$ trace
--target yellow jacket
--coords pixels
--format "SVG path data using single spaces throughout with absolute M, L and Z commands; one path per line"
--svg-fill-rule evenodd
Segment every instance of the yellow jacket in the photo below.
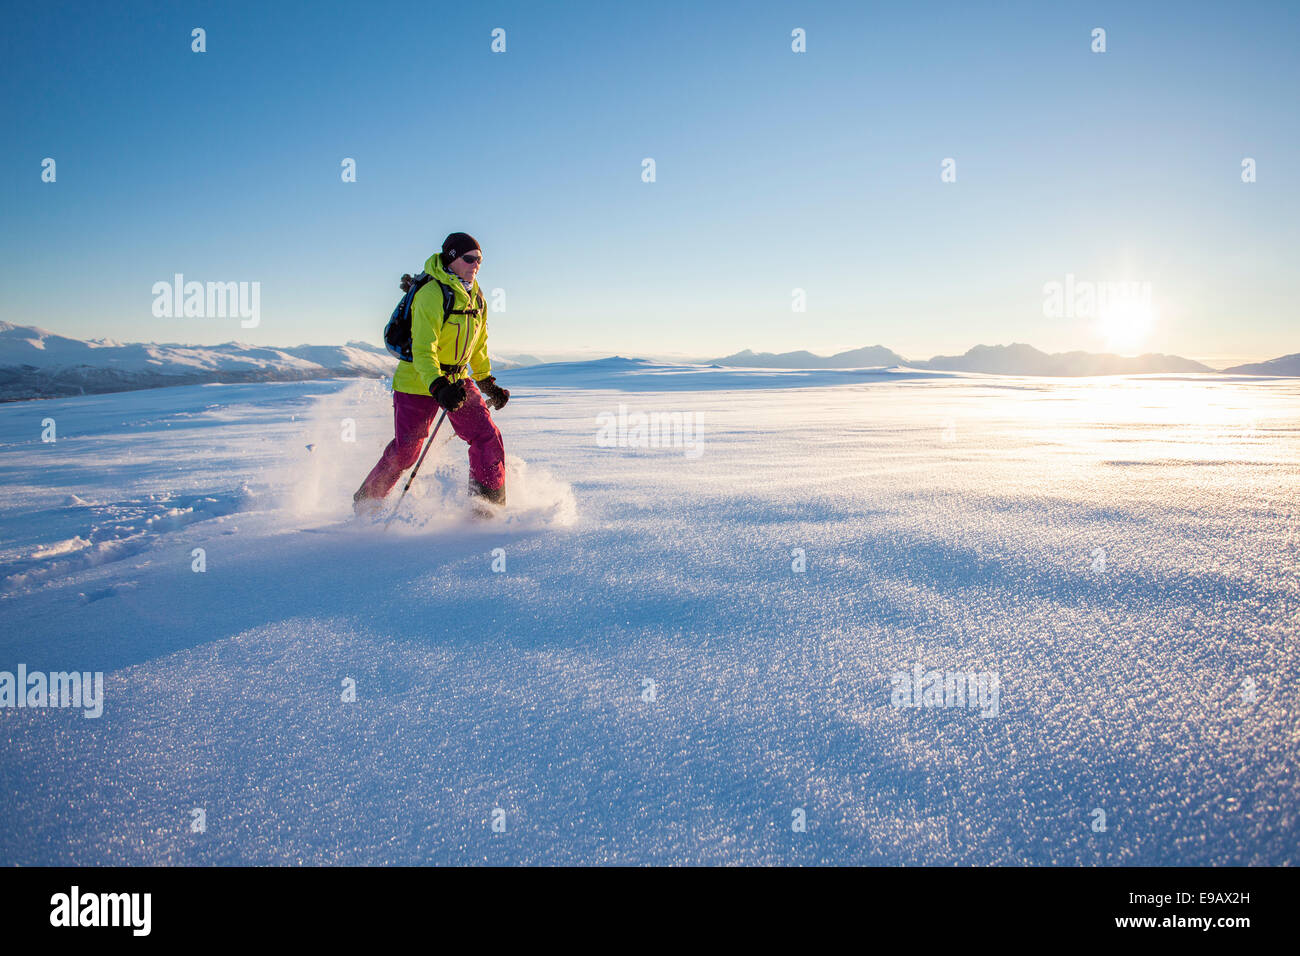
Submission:
M 475 380 L 480 380 L 492 373 L 487 350 L 487 308 L 476 280 L 468 293 L 459 279 L 442 265 L 440 254 L 435 252 L 425 263 L 424 270 L 438 282 L 428 281 L 416 294 L 411 304 L 412 362 L 399 361 L 393 380 L 393 390 L 414 394 L 429 395 L 429 385 L 442 374 L 452 381 L 464 378 L 466 365 Z M 477 314 L 443 314 L 443 294 L 438 281 L 451 288 L 455 295 L 452 310 L 477 310 Z M 461 367 L 457 371 L 448 373 L 440 369 L 442 365 Z

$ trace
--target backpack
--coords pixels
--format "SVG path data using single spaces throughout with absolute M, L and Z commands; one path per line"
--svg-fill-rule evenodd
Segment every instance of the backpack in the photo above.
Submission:
M 421 272 L 413 277 L 407 273 L 402 276 L 401 287 L 405 294 L 394 310 L 384 329 L 384 339 L 387 350 L 399 360 L 409 362 L 413 361 L 411 323 L 414 296 L 430 280 L 437 282 L 443 294 L 443 315 L 478 315 L 483 305 L 481 294 L 478 298 L 478 309 L 453 309 L 455 294 L 453 289 L 427 273 Z

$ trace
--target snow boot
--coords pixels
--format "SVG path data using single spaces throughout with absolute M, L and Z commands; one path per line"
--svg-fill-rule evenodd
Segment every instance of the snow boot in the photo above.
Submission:
M 364 483 L 353 495 L 353 508 L 355 516 L 365 519 L 373 519 L 383 510 L 383 499 L 375 498 L 367 493 L 366 487 Z
M 471 476 L 469 480 L 469 493 L 471 501 L 471 506 L 476 517 L 485 518 L 494 516 L 506 504 L 505 485 L 495 489 L 487 488 Z

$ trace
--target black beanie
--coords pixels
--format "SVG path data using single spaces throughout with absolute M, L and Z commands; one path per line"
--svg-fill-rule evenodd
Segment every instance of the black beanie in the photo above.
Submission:
M 476 250 L 481 251 L 479 243 L 471 236 L 463 232 L 456 232 L 447 236 L 442 246 L 441 256 L 443 267 L 448 266 L 452 261 L 469 252 Z

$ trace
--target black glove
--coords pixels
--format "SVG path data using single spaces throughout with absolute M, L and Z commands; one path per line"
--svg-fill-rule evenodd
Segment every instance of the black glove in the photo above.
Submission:
M 477 385 L 486 398 L 487 402 L 493 409 L 498 410 L 505 406 L 508 401 L 510 392 L 496 384 L 494 376 L 489 376 L 477 381 Z
M 465 387 L 459 382 L 451 382 L 444 376 L 439 376 L 430 386 L 430 393 L 442 408 L 451 413 L 461 408 L 466 399 Z

